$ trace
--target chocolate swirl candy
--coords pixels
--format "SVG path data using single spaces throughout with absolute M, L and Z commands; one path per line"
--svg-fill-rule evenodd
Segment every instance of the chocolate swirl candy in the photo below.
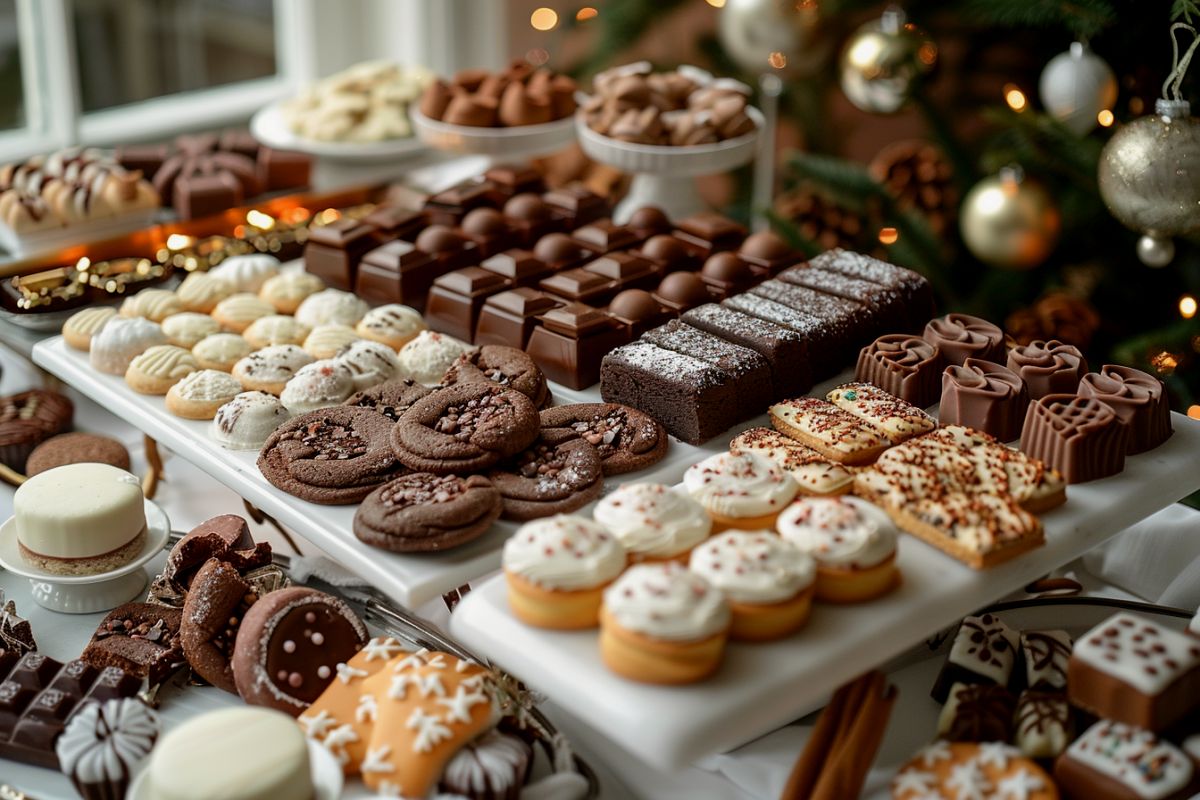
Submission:
M 1119 473 L 1123 468 L 1129 433 L 1111 406 L 1097 398 L 1062 394 L 1052 394 L 1031 402 L 1023 425 L 1020 446 L 1022 451 L 1060 472 L 1069 484 L 1085 482 Z
M 938 376 L 943 363 L 938 347 L 918 337 L 905 334 L 889 334 L 880 337 L 860 351 L 856 367 L 855 380 L 871 383 L 900 398 L 921 408 L 926 408 L 937 400 L 939 391 Z
M 1002 363 L 1005 353 L 1003 332 L 995 325 L 983 319 L 965 314 L 952 313 L 943 317 L 931 320 L 925 327 L 922 338 L 939 349 L 944 360 L 950 364 L 961 365 L 968 357 Z
M 942 374 L 942 393 L 938 415 L 941 425 L 957 424 L 983 431 L 1002 441 L 1011 441 L 1019 437 L 1029 402 L 1028 394 L 1023 379 L 1013 371 L 996 363 L 969 358 L 960 366 L 950 365 Z
M 1076 347 L 1057 340 L 1035 340 L 1027 345 L 1014 347 L 1008 354 L 1007 367 L 1019 374 L 1025 382 L 1031 398 L 1035 400 L 1049 394 L 1060 393 L 1074 393 L 1088 370 L 1086 359 Z
M 1133 368 L 1117 365 L 1104 365 L 1099 373 L 1089 373 L 1083 376 L 1078 388 L 1078 394 L 1085 397 L 1095 397 L 1112 407 L 1130 433 L 1128 454 L 1133 454 L 1150 450 L 1165 441 L 1172 433 L 1169 405 L 1163 391 L 1163 383 L 1153 376 Z

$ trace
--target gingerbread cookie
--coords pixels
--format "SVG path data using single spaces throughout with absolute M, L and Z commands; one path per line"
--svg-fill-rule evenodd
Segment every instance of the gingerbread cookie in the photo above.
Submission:
M 602 460 L 596 448 L 583 439 L 553 430 L 544 434 L 527 449 L 488 474 L 502 498 L 504 519 L 523 521 L 575 511 L 599 497 L 603 486 Z
M 939 740 L 921 750 L 903 766 L 891 782 L 893 800 L 965 800 L 972 797 L 981 800 L 1008 800 L 1015 797 L 1024 800 L 1057 800 L 1059 794 L 1051 777 L 1033 761 L 1022 756 L 1016 748 L 1002 742 L 972 743 L 951 743 Z
M 342 405 L 373 409 L 395 421 L 416 402 L 430 393 L 430 389 L 424 385 L 407 378 L 398 378 L 358 392 L 350 396 Z
M 438 390 L 416 402 L 404 413 L 391 431 L 392 448 L 397 459 L 412 470 L 446 474 L 463 474 L 487 469 L 504 459 L 515 455 L 531 445 L 538 434 L 540 425 L 536 408 L 525 394 L 490 383 L 464 383 Z
M 604 476 L 610 476 L 645 469 L 661 460 L 666 454 L 669 439 L 663 426 L 644 412 L 615 403 L 590 403 L 559 406 L 543 410 L 541 414 L 542 430 L 563 430 L 581 438 L 596 448 L 601 458 Z
M 357 503 L 395 474 L 398 465 L 388 442 L 393 424 L 387 417 L 369 409 L 342 406 L 315 411 L 292 419 L 280 426 L 265 442 L 257 462 L 264 477 L 275 486 L 292 495 L 318 504 L 335 505 Z
M 498 345 L 485 345 L 479 349 L 462 354 L 447 371 L 440 381 L 444 387 L 463 382 L 486 380 L 514 389 L 524 394 L 540 409 L 550 404 L 551 397 L 545 375 L 529 355 L 519 349 Z
M 362 622 L 342 600 L 310 588 L 292 587 L 273 592 L 259 599 L 246 614 L 237 633 L 232 660 L 232 672 L 238 693 L 247 703 L 274 708 L 296 716 L 316 700 L 335 677 L 337 665 L 346 662 L 366 644 L 368 637 Z
M 411 473 L 395 479 L 372 492 L 359 507 L 353 522 L 354 533 L 362 542 L 396 552 L 418 552 L 443 550 L 468 542 L 486 533 L 501 512 L 501 496 L 491 481 L 481 476 L 460 477 L 453 475 L 440 476 L 429 473 Z

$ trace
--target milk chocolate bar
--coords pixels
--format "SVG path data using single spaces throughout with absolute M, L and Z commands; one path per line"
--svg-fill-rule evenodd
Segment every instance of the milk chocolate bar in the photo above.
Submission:
M 402 239 L 396 239 L 368 251 L 362 256 L 357 268 L 354 288 L 357 295 L 368 303 L 379 305 L 394 303 L 403 304 L 424 312 L 429 291 L 435 278 L 446 270 L 429 255 L 417 249 L 415 245 Z
M 531 332 L 526 350 L 549 379 L 573 389 L 583 389 L 599 381 L 602 360 L 608 352 L 624 342 L 624 332 L 610 316 L 601 310 L 577 303 L 564 303 L 541 314 L 538 318 L 540 324 Z
M 328 286 L 342 290 L 354 289 L 359 260 L 379 242 L 374 238 L 375 227 L 362 221 L 344 217 L 311 230 L 304 252 L 305 270 L 321 278 Z
M 477 267 L 468 267 L 445 274 L 434 280 L 427 302 L 424 317 L 430 328 L 467 342 L 474 341 L 476 323 L 485 300 L 491 295 L 510 288 L 511 284 L 504 278 L 493 272 Z
M 531 334 L 538 323 L 538 317 L 566 302 L 530 287 L 520 287 L 512 290 L 497 293 L 486 298 L 480 311 L 476 326 L 474 344 L 479 345 L 501 345 L 525 349 Z

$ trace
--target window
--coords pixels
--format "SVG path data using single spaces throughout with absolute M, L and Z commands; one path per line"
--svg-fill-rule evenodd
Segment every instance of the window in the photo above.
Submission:
M 23 81 L 16 0 L 0 0 L 0 131 L 25 127 L 24 85 Z

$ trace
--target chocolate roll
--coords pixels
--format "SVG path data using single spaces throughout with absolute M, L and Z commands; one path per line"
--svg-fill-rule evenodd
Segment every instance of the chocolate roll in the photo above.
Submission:
M 938 417 L 942 425 L 959 424 L 985 432 L 1004 442 L 1015 440 L 1020 436 L 1029 403 L 1029 398 L 1023 381 L 1014 371 L 993 362 L 968 358 L 962 366 L 949 365 L 942 374 L 942 391 Z
M 1119 365 L 1104 365 L 1099 373 L 1087 373 L 1079 384 L 1078 392 L 1081 396 L 1097 398 L 1112 407 L 1130 433 L 1128 454 L 1136 454 L 1155 448 L 1172 435 L 1170 412 L 1162 381 L 1142 371 Z
M 1056 340 L 1036 340 L 1026 345 L 1018 345 L 1008 352 L 1007 366 L 1023 378 L 1031 399 L 1036 400 L 1048 394 L 1061 393 L 1075 393 L 1080 381 L 1088 371 L 1086 359 L 1076 347 Z

